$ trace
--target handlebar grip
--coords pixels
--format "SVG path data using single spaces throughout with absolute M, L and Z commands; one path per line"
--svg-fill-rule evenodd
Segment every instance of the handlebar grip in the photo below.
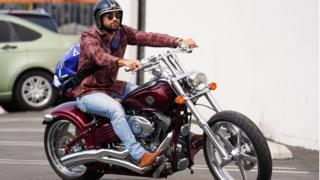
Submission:
M 125 72 L 130 72 L 132 70 L 130 68 L 126 67 L 124 68 Z
M 192 52 L 193 49 L 191 48 L 186 44 L 183 43 L 179 45 L 178 48 L 178 50 L 179 48 L 181 52 L 189 53 L 193 53 Z

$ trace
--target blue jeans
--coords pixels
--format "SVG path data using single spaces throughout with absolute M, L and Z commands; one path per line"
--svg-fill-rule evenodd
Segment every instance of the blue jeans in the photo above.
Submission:
M 145 152 L 145 149 L 141 145 L 141 144 L 137 142 L 128 124 L 124 110 L 122 106 L 118 101 L 113 98 L 117 98 L 122 100 L 126 97 L 128 93 L 137 87 L 137 86 L 130 83 L 127 83 L 123 96 L 115 92 L 112 95 L 112 97 L 104 93 L 99 93 L 99 92 L 86 95 L 77 98 L 77 105 L 83 112 L 95 114 L 104 117 L 109 118 L 113 128 L 115 132 L 129 152 L 129 153 L 134 160 L 139 162 L 142 156 Z

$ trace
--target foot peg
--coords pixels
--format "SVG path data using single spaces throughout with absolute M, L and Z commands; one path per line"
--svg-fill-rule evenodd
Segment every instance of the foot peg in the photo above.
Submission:
M 167 161 L 166 157 L 159 166 L 154 172 L 152 176 L 154 177 L 152 178 L 158 178 L 167 177 L 167 175 L 172 174 L 172 168 L 170 163 L 165 161 Z
M 155 161 L 154 164 L 157 165 L 162 163 L 166 161 L 166 157 L 163 155 L 159 156 L 158 156 Z

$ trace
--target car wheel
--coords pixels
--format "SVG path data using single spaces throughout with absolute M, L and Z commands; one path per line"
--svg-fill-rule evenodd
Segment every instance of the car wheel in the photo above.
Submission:
M 24 110 L 42 110 L 49 107 L 50 106 L 55 102 L 57 96 L 57 92 L 56 91 L 51 85 L 52 78 L 53 78 L 51 74 L 46 72 L 37 70 L 38 71 L 30 71 L 25 73 L 18 79 L 14 93 L 15 97 L 15 99 L 19 107 Z

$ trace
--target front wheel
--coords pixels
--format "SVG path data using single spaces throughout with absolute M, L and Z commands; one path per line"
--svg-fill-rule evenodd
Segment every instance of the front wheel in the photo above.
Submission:
M 272 173 L 272 160 L 268 145 L 263 135 L 257 126 L 247 117 L 239 113 L 231 111 L 224 111 L 216 114 L 209 120 L 208 124 L 214 135 L 232 158 L 230 161 L 224 161 L 218 152 L 216 148 L 205 134 L 204 137 L 204 155 L 208 166 L 214 178 L 223 180 L 230 179 L 239 179 L 246 180 L 250 179 L 265 180 L 270 180 Z

